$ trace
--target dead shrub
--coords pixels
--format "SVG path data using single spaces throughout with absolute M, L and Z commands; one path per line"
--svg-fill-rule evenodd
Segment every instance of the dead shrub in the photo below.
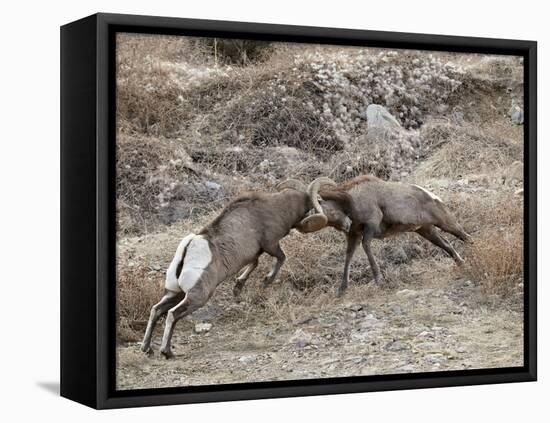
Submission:
M 505 230 L 523 225 L 523 198 L 514 194 L 509 191 L 499 191 L 483 195 L 477 192 L 466 192 L 450 193 L 445 196 L 445 204 L 458 221 L 464 228 L 467 232 L 473 235 L 488 230 L 495 232 Z
M 416 130 L 386 132 L 385 137 L 376 137 L 367 135 L 359 136 L 352 145 L 348 146 L 343 152 L 334 155 L 329 161 L 331 169 L 330 177 L 339 182 L 347 180 L 360 175 L 369 174 L 376 176 L 384 180 L 399 180 L 410 173 L 416 164 L 418 157 L 422 155 L 424 149 L 422 141 Z
M 422 131 L 421 135 L 432 148 L 439 147 L 428 159 L 421 163 L 415 174 L 419 177 L 431 178 L 440 177 L 459 178 L 466 174 L 477 173 L 481 170 L 485 172 L 494 171 L 509 165 L 523 153 L 523 146 L 506 137 L 502 137 L 497 134 L 480 130 L 477 126 L 465 124 L 461 126 L 445 124 L 430 125 Z
M 256 147 L 285 146 L 295 147 L 310 153 L 324 153 L 342 150 L 344 144 L 334 136 L 333 128 L 321 121 L 319 114 L 314 113 L 306 104 L 321 100 L 304 82 L 292 75 L 288 69 L 282 69 L 278 72 L 269 73 L 264 68 L 253 75 L 251 70 L 240 78 L 255 77 L 253 85 L 236 95 L 227 103 L 221 104 L 216 113 L 211 115 L 207 125 L 217 128 L 223 138 L 234 144 L 242 145 L 247 142 Z
M 222 63 L 229 63 L 233 64 L 246 65 L 250 63 L 265 60 L 273 50 L 273 45 L 271 42 L 255 40 L 235 39 L 213 38 L 207 38 L 202 41 L 209 49 L 211 54 Z
M 119 55 L 117 65 L 117 92 L 116 101 L 117 119 L 120 129 L 132 130 L 147 134 L 158 135 L 168 135 L 179 129 L 179 123 L 187 116 L 190 111 L 183 99 L 183 90 L 170 76 L 168 70 L 159 63 L 158 59 L 147 57 L 136 60 L 126 59 Z
M 160 300 L 162 292 L 159 275 L 159 273 L 144 266 L 126 267 L 128 266 L 119 266 L 117 273 L 117 303 L 116 316 L 118 340 L 123 341 L 136 341 L 140 339 L 143 334 L 150 312 L 152 306 Z
M 496 294 L 507 298 L 518 291 L 518 284 L 523 283 L 523 231 L 519 226 L 508 230 L 500 232 L 488 231 L 476 236 L 472 244 L 465 247 L 465 260 L 464 271 L 467 276 L 480 284 L 482 291 L 488 296 Z

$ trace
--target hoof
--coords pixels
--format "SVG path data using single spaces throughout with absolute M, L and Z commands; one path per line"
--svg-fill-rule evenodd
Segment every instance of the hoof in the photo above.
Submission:
M 148 345 L 142 344 L 140 348 L 142 352 L 146 353 L 148 355 L 152 355 L 153 353 L 153 351 L 150 345 Z
M 338 297 L 339 298 L 344 296 L 346 292 L 346 288 L 343 288 L 341 287 L 337 289 L 336 293 L 336 297 Z
M 174 355 L 171 350 L 165 350 L 167 351 L 161 350 L 161 353 L 164 358 L 168 360 L 174 358 Z
M 239 289 L 234 289 L 233 291 L 233 295 L 234 299 L 236 302 L 240 302 L 241 298 L 241 290 Z

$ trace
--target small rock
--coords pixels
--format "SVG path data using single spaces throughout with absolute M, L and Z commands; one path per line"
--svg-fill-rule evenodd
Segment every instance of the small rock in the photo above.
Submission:
M 522 188 L 517 190 L 514 193 L 514 195 L 518 196 L 522 196 L 524 193 L 524 189 Z
M 467 287 L 472 287 L 474 285 L 472 281 L 471 280 L 467 280 L 464 282 L 464 286 Z
M 398 305 L 394 305 L 390 307 L 392 314 L 397 315 L 403 315 L 404 313 L 403 309 Z
M 452 185 L 451 181 L 447 179 L 440 179 L 434 182 L 434 184 L 438 187 L 443 188 L 447 188 Z
M 408 347 L 404 342 L 400 341 L 395 341 L 391 343 L 385 348 L 390 351 L 402 351 L 408 349 Z
M 439 364 L 443 363 L 447 361 L 447 359 L 443 354 L 439 353 L 435 353 L 433 354 L 429 354 L 425 356 L 425 359 L 429 362 L 435 364 Z
M 348 308 L 353 311 L 356 312 L 363 310 L 363 305 L 359 304 L 352 304 L 354 305 L 350 305 Z
M 414 290 L 408 289 L 404 289 L 402 290 L 398 291 L 397 290 L 396 295 L 404 298 L 412 298 L 418 296 L 418 292 Z
M 391 113 L 384 107 L 380 105 L 372 104 L 367 107 L 366 113 L 367 115 L 367 121 L 369 129 L 377 127 L 380 128 L 394 128 L 398 129 L 401 128 L 401 125 Z
M 459 353 L 464 353 L 468 351 L 462 346 L 460 346 L 456 348 L 456 352 Z
M 248 364 L 255 361 L 256 359 L 257 358 L 253 355 L 244 355 L 246 356 L 242 356 L 238 359 L 239 361 L 240 362 L 244 364 Z
M 194 327 L 194 332 L 198 334 L 206 333 L 210 331 L 212 327 L 212 324 L 210 323 L 196 323 Z
M 299 348 L 303 348 L 311 344 L 312 342 L 312 335 L 308 333 L 301 329 L 299 329 L 295 331 L 295 332 L 292 336 L 289 341 L 289 343 L 293 344 Z
M 401 125 L 389 112 L 385 107 L 378 105 L 372 104 L 367 107 L 366 113 L 368 126 L 367 133 L 367 137 L 371 139 L 380 140 L 385 140 L 390 138 L 392 134 L 394 134 L 402 130 Z
M 523 179 L 524 171 L 524 167 L 523 163 L 519 161 L 515 161 L 506 171 L 505 177 L 507 182 L 510 181 L 522 181 Z
M 420 352 L 427 352 L 431 351 L 436 350 L 439 348 L 439 344 L 438 344 L 434 342 L 421 342 L 423 343 L 416 344 L 415 348 Z
M 509 113 L 512 123 L 517 124 L 515 125 L 520 125 L 524 123 L 524 112 L 520 105 L 513 103 L 511 109 L 510 107 Z
M 206 188 L 213 190 L 218 190 L 222 188 L 222 186 L 218 183 L 211 181 L 206 181 L 204 184 Z
M 401 264 L 406 263 L 409 259 L 407 254 L 402 246 L 396 246 L 388 244 L 383 246 L 382 251 L 382 256 L 387 260 L 393 264 Z
M 483 185 L 487 186 L 489 184 L 490 180 L 489 176 L 486 174 L 479 174 L 475 175 L 471 175 L 469 179 L 470 179 L 471 182 L 474 182 Z
M 403 373 L 410 373 L 415 371 L 416 370 L 415 366 L 411 364 L 407 364 L 396 369 L 398 372 Z

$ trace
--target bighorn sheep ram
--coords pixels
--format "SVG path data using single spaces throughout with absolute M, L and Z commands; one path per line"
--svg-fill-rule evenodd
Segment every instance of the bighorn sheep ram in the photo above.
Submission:
M 451 244 L 437 232 L 436 227 L 457 237 L 463 241 L 468 241 L 472 238 L 459 225 L 438 196 L 419 186 L 394 182 L 387 182 L 370 175 L 363 175 L 328 190 L 322 190 L 319 194 L 322 211 L 327 217 L 328 225 L 340 230 L 344 227 L 349 226 L 347 234 L 347 249 L 342 282 L 337 292 L 339 296 L 345 292 L 349 279 L 349 269 L 355 250 L 361 240 L 372 270 L 375 282 L 382 283 L 382 276 L 371 249 L 371 240 L 374 238 L 381 239 L 400 232 L 415 232 L 444 250 L 461 266 L 463 260 Z
M 269 285 L 276 277 L 285 260 L 285 255 L 279 243 L 294 227 L 303 232 L 312 232 L 320 229 L 327 225 L 327 218 L 323 215 L 317 199 L 320 184 L 332 182 L 326 178 L 318 178 L 309 185 L 305 190 L 291 181 L 278 187 L 283 191 L 275 193 L 254 192 L 243 195 L 229 203 L 215 219 L 207 225 L 197 234 L 190 234 L 181 241 L 166 274 L 164 295 L 158 304 L 152 307 L 142 346 L 144 352 L 150 353 L 152 332 L 157 321 L 162 315 L 167 314 L 164 332 L 160 351 L 167 358 L 172 357 L 171 346 L 171 338 L 177 321 L 204 305 L 219 284 L 247 266 L 237 280 L 234 290 L 235 296 L 239 294 L 246 280 L 257 266 L 259 257 L 264 252 L 276 258 L 276 262 L 271 271 L 264 279 L 264 286 Z M 316 210 L 316 214 L 307 216 L 312 208 Z

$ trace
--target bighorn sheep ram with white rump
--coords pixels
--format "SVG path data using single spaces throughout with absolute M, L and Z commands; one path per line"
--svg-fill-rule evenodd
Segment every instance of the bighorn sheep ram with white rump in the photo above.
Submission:
M 415 232 L 444 250 L 461 266 L 463 260 L 451 244 L 438 233 L 436 227 L 457 237 L 463 241 L 468 241 L 472 238 L 459 225 L 438 196 L 417 185 L 384 181 L 369 175 L 363 175 L 328 190 L 319 192 L 322 211 L 327 217 L 328 225 L 340 230 L 351 220 L 351 226 L 347 234 L 347 249 L 342 282 L 338 290 L 338 295 L 342 295 L 346 290 L 349 279 L 349 269 L 355 250 L 361 240 L 372 270 L 375 282 L 382 283 L 382 276 L 380 270 L 371 250 L 371 240 L 374 238 L 381 239 L 400 232 Z
M 171 338 L 177 321 L 204 305 L 219 284 L 245 267 L 244 271 L 237 279 L 234 294 L 238 295 L 249 275 L 257 266 L 260 255 L 265 252 L 277 259 L 271 271 L 264 279 L 264 285 L 269 285 L 276 277 L 285 260 L 285 255 L 279 243 L 294 227 L 303 232 L 312 232 L 320 229 L 327 225 L 327 218 L 323 215 L 317 199 L 319 189 L 322 183 L 334 183 L 326 178 L 318 178 L 310 184 L 307 189 L 301 189 L 292 181 L 278 188 L 293 187 L 276 193 L 268 193 L 256 192 L 243 195 L 229 203 L 220 214 L 197 234 L 190 234 L 181 241 L 166 274 L 165 293 L 159 303 L 153 306 L 142 345 L 143 352 L 151 352 L 151 338 L 155 324 L 162 315 L 167 314 L 164 333 L 160 351 L 167 358 L 172 357 L 171 346 Z M 312 207 L 318 212 L 313 215 L 307 216 Z

